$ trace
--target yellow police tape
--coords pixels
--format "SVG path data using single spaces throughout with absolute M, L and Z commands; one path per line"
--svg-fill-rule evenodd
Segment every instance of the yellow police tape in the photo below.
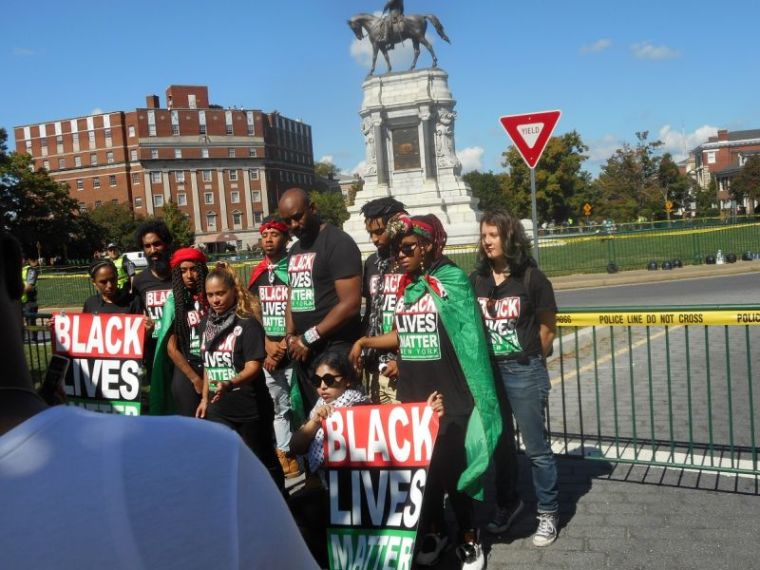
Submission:
M 712 325 L 760 325 L 760 309 L 743 311 L 725 310 L 703 311 L 662 311 L 630 312 L 603 312 L 561 313 L 557 314 L 557 326 L 564 327 L 611 326 L 654 326 L 687 325 L 707 326 Z

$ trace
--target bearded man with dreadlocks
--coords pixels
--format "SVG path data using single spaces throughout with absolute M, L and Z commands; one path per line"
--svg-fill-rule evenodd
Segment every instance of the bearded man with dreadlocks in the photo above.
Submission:
M 150 410 L 151 415 L 163 415 L 175 413 L 185 416 L 194 417 L 203 392 L 203 363 L 200 351 L 201 321 L 209 310 L 203 286 L 208 272 L 206 256 L 197 248 L 182 248 L 175 251 L 170 260 L 172 287 L 164 306 L 156 351 L 151 375 Z
M 390 236 L 387 230 L 389 221 L 401 214 L 406 214 L 405 205 L 392 197 L 384 197 L 367 202 L 360 210 L 365 219 L 365 227 L 377 252 L 370 255 L 364 265 L 362 289 L 365 300 L 365 311 L 363 321 L 363 334 L 367 336 L 376 336 L 390 332 L 393 328 L 394 314 L 397 288 L 402 276 L 392 258 Z M 367 392 L 373 404 L 397 403 L 396 394 L 396 384 L 398 377 L 398 369 L 395 351 L 379 351 L 372 349 L 364 349 L 362 356 L 362 365 L 364 369 Z
M 385 335 L 361 338 L 353 347 L 351 356 L 356 362 L 362 349 L 399 350 L 398 400 L 404 403 L 425 402 L 430 392 L 440 392 L 445 403 L 445 411 L 431 459 L 419 526 L 422 538 L 416 557 L 417 565 L 435 566 L 448 543 L 444 513 L 444 495 L 448 494 L 458 525 L 460 546 L 455 550 L 466 570 L 477 570 L 484 567 L 485 558 L 473 520 L 473 499 L 484 500 L 483 480 L 502 429 L 501 415 L 477 301 L 466 274 L 443 254 L 447 236 L 438 217 L 431 215 L 410 217 L 402 215 L 389 223 L 389 231 L 396 257 L 404 274 L 398 286 L 394 330 Z

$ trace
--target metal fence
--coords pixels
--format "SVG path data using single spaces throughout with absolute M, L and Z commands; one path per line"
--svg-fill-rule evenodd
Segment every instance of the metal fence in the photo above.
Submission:
M 34 314 L 25 314 L 24 319 L 25 323 L 23 337 L 24 349 L 27 365 L 36 389 L 38 388 L 45 376 L 52 353 L 52 347 L 50 331 L 50 319 L 52 315 L 47 313 L 38 313 Z
M 614 462 L 721 472 L 759 476 L 756 417 L 760 410 L 755 401 L 760 382 L 756 373 L 760 367 L 760 306 L 719 306 L 712 307 L 603 308 L 588 310 L 570 310 L 558 315 L 557 354 L 547 362 L 553 389 L 549 399 L 547 421 L 555 452 Z

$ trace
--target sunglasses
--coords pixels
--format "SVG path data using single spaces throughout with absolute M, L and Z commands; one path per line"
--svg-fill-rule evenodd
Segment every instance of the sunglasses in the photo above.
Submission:
M 303 217 L 305 213 L 305 211 L 301 211 L 296 213 L 291 216 L 287 217 L 289 216 L 282 217 L 282 221 L 286 224 L 290 224 L 291 221 L 299 222 Z
M 495 294 L 496 294 L 496 286 L 492 286 L 488 294 L 488 299 L 486 303 L 486 309 L 488 314 L 491 318 L 495 318 L 497 314 Z
M 406 256 L 410 256 L 414 254 L 414 252 L 419 245 L 416 241 L 415 243 L 403 244 L 399 245 L 398 250 L 399 253 L 403 253 Z
M 319 388 L 323 382 L 327 387 L 331 387 L 344 376 L 327 373 L 320 377 L 318 374 L 313 374 L 310 379 L 312 384 L 315 388 Z

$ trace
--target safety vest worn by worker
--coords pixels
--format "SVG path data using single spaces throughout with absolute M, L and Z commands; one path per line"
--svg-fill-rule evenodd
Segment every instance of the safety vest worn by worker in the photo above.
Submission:
M 30 294 L 26 292 L 27 277 L 30 270 L 32 269 L 30 265 L 26 265 L 22 267 L 21 277 L 24 290 L 22 294 L 21 299 L 22 304 L 32 301 L 36 300 L 36 291 Z
M 117 269 L 117 285 L 119 289 L 123 288 L 129 278 L 129 276 L 124 265 L 124 257 L 123 255 L 112 261 Z

